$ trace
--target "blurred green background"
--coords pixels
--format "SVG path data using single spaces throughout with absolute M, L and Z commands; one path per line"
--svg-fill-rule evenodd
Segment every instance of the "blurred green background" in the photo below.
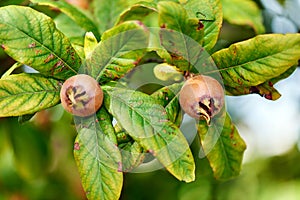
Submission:
M 49 110 L 39 113 L 30 122 L 20 125 L 16 118 L 0 119 L 0 200 L 53 200 L 57 199 L 66 200 L 81 200 L 86 198 L 81 187 L 80 179 L 73 158 L 73 143 L 76 133 L 72 123 L 72 119 L 70 115 L 64 112 L 59 105 Z M 236 200 L 240 199 L 253 200 L 279 200 L 283 199 L 296 200 L 300 198 L 300 154 L 296 139 L 289 150 L 277 155 L 267 156 L 256 152 L 256 156 L 249 158 L 245 161 L 240 177 L 224 182 L 215 180 L 206 159 L 196 159 L 197 164 L 196 181 L 189 184 L 180 182 L 164 170 L 147 173 L 131 173 L 125 174 L 124 186 L 121 198 L 123 200 L 178 200 Z M 243 126 L 243 120 L 238 116 L 237 126 Z M 255 143 L 246 140 L 249 149 L 253 148 Z M 198 153 L 199 147 L 193 143 L 194 155 Z M 249 138 L 256 133 L 247 132 Z M 286 134 L 282 139 L 287 138 L 289 133 L 281 133 Z M 271 138 L 263 142 L 271 142 Z M 246 132 L 240 132 L 243 137 Z M 232 112 L 232 116 L 237 116 Z
M 228 109 L 242 137 L 246 140 L 247 146 L 243 168 L 240 176 L 227 182 L 217 181 L 213 178 L 212 172 L 206 159 L 196 158 L 197 166 L 197 178 L 195 182 L 188 184 L 179 182 L 167 172 L 163 170 L 147 173 L 131 173 L 125 174 L 124 186 L 121 198 L 123 200 L 235 200 L 243 199 L 248 200 L 296 200 L 300 199 L 300 162 L 299 141 L 300 125 L 299 121 L 300 115 L 300 72 L 299 68 L 292 76 L 275 86 L 283 95 L 277 102 L 270 102 L 256 95 L 250 95 L 242 97 L 227 97 L 227 103 Z M 18 123 L 18 118 L 0 118 L 0 200 L 83 200 L 85 196 L 73 157 L 73 143 L 76 133 L 71 116 L 63 111 L 62 107 L 59 105 L 46 111 L 40 112 L 29 122 L 22 124 Z M 253 37 L 255 33 L 250 27 L 230 25 L 225 21 L 216 50 L 225 47 L 232 43 Z M 1 75 L 15 62 L 0 51 Z M 277 32 L 272 27 L 274 17 L 282 15 L 273 11 L 273 15 L 265 15 L 266 28 L 268 32 Z M 292 21 L 278 31 L 287 32 L 300 29 L 295 26 L 293 30 L 289 24 L 295 23 L 290 15 L 284 15 L 285 19 Z M 259 1 L 255 1 L 265 10 L 272 9 Z M 198 154 L 199 147 L 193 143 L 194 156 Z M 17 4 L 24 1 L 16 0 L 7 2 Z M 283 4 L 275 4 L 276 9 Z M 275 1 L 267 1 L 273 5 Z M 1 6 L 4 1 L 0 1 Z

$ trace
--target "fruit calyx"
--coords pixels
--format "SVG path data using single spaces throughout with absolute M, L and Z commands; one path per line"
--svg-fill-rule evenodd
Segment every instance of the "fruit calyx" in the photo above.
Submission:
M 182 109 L 190 116 L 196 119 L 205 119 L 208 124 L 210 124 L 211 118 L 220 112 L 224 104 L 224 90 L 220 83 L 215 79 L 211 77 L 203 75 L 198 75 L 190 78 L 186 81 L 181 89 L 179 96 L 179 101 Z
M 60 92 L 61 103 L 65 110 L 74 115 L 84 117 L 89 116 L 93 114 L 101 107 L 103 100 L 103 92 L 100 86 L 96 80 L 90 76 L 84 74 L 80 74 L 71 77 L 65 81 L 63 85 Z

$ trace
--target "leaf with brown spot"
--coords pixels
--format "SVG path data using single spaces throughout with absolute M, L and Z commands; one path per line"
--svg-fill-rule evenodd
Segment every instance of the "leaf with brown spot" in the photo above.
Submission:
M 195 163 L 188 142 L 178 127 L 168 120 L 168 116 L 163 106 L 159 105 L 154 98 L 144 93 L 122 88 L 103 86 L 102 88 L 105 94 L 104 105 L 117 121 L 120 126 L 140 145 L 147 151 L 153 154 L 158 159 L 160 163 L 164 165 L 168 171 L 178 179 L 187 182 L 195 181 Z
M 277 81 L 272 81 L 273 78 L 275 80 L 287 71 L 292 68 L 293 68 L 300 58 L 300 34 L 266 34 L 264 35 L 260 35 L 245 41 L 240 42 L 233 44 L 228 48 L 215 52 L 212 57 L 218 69 L 218 70 L 207 71 L 206 74 L 220 73 L 222 76 L 225 88 L 229 88 L 228 93 L 237 94 L 243 94 L 250 93 L 250 88 L 253 86 L 259 86 L 259 90 L 262 90 L 262 94 L 267 87 L 270 91 L 270 87 L 266 85 L 270 80 L 273 84 Z M 234 92 L 231 88 L 235 88 Z M 274 92 L 274 90 L 269 92 Z
M 43 6 L 49 6 L 53 8 L 59 9 L 59 10 L 70 18 L 77 24 L 81 27 L 87 32 L 93 32 L 93 33 L 98 40 L 100 40 L 100 34 L 98 31 L 97 25 L 93 22 L 93 20 L 89 18 L 86 14 L 82 12 L 74 6 L 68 3 L 63 1 L 43 0 L 31 0 L 32 3 Z
M 213 118 L 210 126 L 208 126 L 206 122 L 202 120 L 199 123 L 198 128 L 198 132 L 203 150 L 204 155 L 206 155 L 214 174 L 217 179 L 226 180 L 238 176 L 240 172 L 242 163 L 243 155 L 246 148 L 246 144 L 240 136 L 235 126 L 233 125 L 229 116 L 224 110 L 223 113 L 218 115 L 214 118 Z
M 204 30 L 203 47 L 210 53 L 215 45 L 219 37 L 220 32 L 222 25 L 223 20 L 222 5 L 220 0 L 190 0 L 185 3 L 183 3 L 184 8 L 186 9 L 188 14 L 190 18 L 196 18 L 200 20 L 204 20 L 202 22 L 204 26 Z
M 176 83 L 169 86 L 166 86 L 158 90 L 151 95 L 154 98 L 158 101 L 160 105 L 164 106 L 168 115 L 168 119 L 169 119 L 174 123 L 179 126 L 180 126 L 182 118 L 182 111 L 180 107 L 178 98 L 179 92 L 182 86 L 182 83 Z
M 258 94 L 263 97 L 264 97 L 269 100 L 276 100 L 280 98 L 281 96 L 281 94 L 274 88 L 274 84 L 275 84 L 279 81 L 286 78 L 292 74 L 295 71 L 296 67 L 295 65 L 294 67 L 292 67 L 285 72 L 279 76 L 269 80 L 264 83 L 260 84 L 261 85 L 246 87 L 247 86 L 242 87 L 238 87 L 234 88 L 235 87 L 226 86 L 226 94 L 229 95 L 237 96 L 239 95 L 254 94 Z
M 0 81 L 0 117 L 17 116 L 32 114 L 56 105 L 60 102 L 60 98 L 59 94 L 60 90 L 60 82 L 54 79 L 41 76 L 41 74 L 28 74 L 22 73 L 20 74 L 10 75 L 3 77 Z
M 259 7 L 254 1 L 250 0 L 221 0 L 222 4 L 223 10 L 224 19 L 230 23 L 232 24 L 245 26 L 249 26 L 254 29 L 254 30 L 257 34 L 261 34 L 265 32 L 265 29 L 263 24 L 263 20 L 262 11 Z
M 46 76 L 51 76 L 58 79 L 65 79 L 76 74 L 81 65 L 81 60 L 69 41 L 55 26 L 53 20 L 49 17 L 31 8 L 22 6 L 13 6 L 0 7 L 0 25 L 1 29 L 0 34 L 0 44 L 4 47 L 4 51 L 15 60 L 19 62 L 30 66 Z
M 96 115 L 85 118 L 75 117 L 75 123 L 77 127 L 78 134 L 74 144 L 74 156 L 80 175 L 83 187 L 86 193 L 88 199 L 98 199 L 103 200 L 108 199 L 117 200 L 120 196 L 123 184 L 123 174 L 120 169 L 122 162 L 121 154 L 118 148 L 107 133 L 110 130 L 105 130 L 102 128 L 105 124 L 101 125 L 97 121 Z
M 120 24 L 124 22 L 124 21 L 137 20 L 143 21 L 143 19 L 154 12 L 157 12 L 156 5 L 156 3 L 143 1 L 145 2 L 140 2 L 133 5 L 121 13 L 118 20 L 117 20 L 116 24 Z
M 103 33 L 101 41 L 95 48 L 91 55 L 87 60 L 87 73 L 93 77 L 97 80 L 102 84 L 112 80 L 116 80 L 122 77 L 136 66 L 137 61 L 144 55 L 148 46 L 149 40 L 149 31 L 141 22 L 137 21 L 127 21 L 110 29 Z

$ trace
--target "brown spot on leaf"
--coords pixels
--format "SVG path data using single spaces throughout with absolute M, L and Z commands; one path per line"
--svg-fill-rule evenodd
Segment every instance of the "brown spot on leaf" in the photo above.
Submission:
M 59 61 L 55 63 L 55 64 L 51 69 L 51 73 L 53 76 L 56 69 L 57 68 L 61 66 L 62 66 L 58 71 L 60 72 L 64 70 L 65 68 L 65 66 L 64 66 L 62 61 L 60 59 Z
M 63 62 L 60 60 L 58 62 L 57 61 L 53 67 L 54 68 L 56 68 L 60 66 L 63 66 Z
M 204 24 L 199 20 L 197 29 L 198 31 L 204 28 Z
M 273 83 L 270 81 L 269 80 L 268 85 L 271 87 L 273 87 Z
M 29 48 L 32 48 L 36 47 L 36 43 L 34 42 L 28 45 Z
M 44 61 L 44 63 L 48 63 L 50 61 L 54 58 L 54 55 L 52 53 L 48 55 L 48 56 Z
M 80 146 L 78 142 L 75 142 L 74 146 L 74 150 L 80 150 Z
M 42 53 L 42 50 L 35 50 L 35 54 L 38 55 Z
M 134 66 L 137 66 L 139 62 L 139 60 L 135 61 L 133 63 Z
M 269 94 L 265 94 L 264 97 L 269 100 L 272 100 L 273 98 L 271 93 L 267 93 Z
M 149 148 L 148 152 L 155 156 L 155 151 L 150 149 Z
M 231 129 L 230 137 L 231 141 L 234 137 L 234 128 Z
M 67 53 L 69 54 L 71 50 L 71 47 L 69 45 L 66 50 Z
M 117 66 L 114 66 L 114 70 L 117 72 L 121 71 L 119 70 L 121 69 Z
M 237 47 L 236 46 L 232 46 L 232 52 L 236 57 L 237 53 Z
M 168 122 L 170 120 L 166 119 L 160 119 L 159 122 L 164 123 Z
M 122 172 L 123 170 L 122 163 L 120 162 L 118 162 L 118 172 Z
M 254 94 L 260 94 L 260 90 L 255 86 L 251 86 L 249 90 L 250 94 L 256 93 Z
M 1 44 L 1 48 L 4 50 L 6 50 L 6 46 L 3 44 Z
M 136 21 L 137 24 L 141 26 L 145 26 L 144 25 L 141 21 Z
M 242 79 L 237 79 L 238 84 L 242 85 L 244 83 L 240 80 Z
M 166 24 L 163 24 L 159 27 L 163 28 L 166 28 Z

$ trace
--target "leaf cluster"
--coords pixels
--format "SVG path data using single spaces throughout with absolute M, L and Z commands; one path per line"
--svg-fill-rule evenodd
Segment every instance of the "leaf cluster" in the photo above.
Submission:
M 105 93 L 104 106 L 93 116 L 85 118 L 74 117 L 78 135 L 74 144 L 74 155 L 80 174 L 83 186 L 89 199 L 119 199 L 123 183 L 123 173 L 137 169 L 148 157 L 159 162 L 169 172 L 180 181 L 191 182 L 195 180 L 195 158 L 183 133 L 180 128 L 183 116 L 178 100 L 179 92 L 183 82 L 170 80 L 164 87 L 160 86 L 151 92 L 141 91 L 130 88 L 126 78 L 140 66 L 154 60 L 174 66 L 184 76 L 189 73 L 201 73 L 222 79 L 227 95 L 241 95 L 257 93 L 272 101 L 281 97 L 273 85 L 293 72 L 300 57 L 300 34 L 262 34 L 248 40 L 233 44 L 229 47 L 214 52 L 224 17 L 228 21 L 238 24 L 250 24 L 257 33 L 263 32 L 260 13 L 256 6 L 248 1 L 242 3 L 249 5 L 253 12 L 238 12 L 231 1 L 222 0 L 156 1 L 141 2 L 116 0 L 108 1 L 94 0 L 88 10 L 82 10 L 63 1 L 39 0 L 32 0 L 30 6 L 19 6 L 15 5 L 0 7 L 0 44 L 5 53 L 17 62 L 0 80 L 0 117 L 19 116 L 32 116 L 37 112 L 51 107 L 60 103 L 59 95 L 60 87 L 64 80 L 79 73 L 86 73 L 97 80 Z M 226 180 L 239 175 L 243 156 L 246 146 L 225 109 L 209 125 L 202 121 L 196 123 L 202 155 L 206 156 L 217 179 Z M 12 74 L 14 69 L 26 64 L 39 73 L 28 73 Z M 46 7 L 56 10 L 54 16 L 50 17 L 40 11 Z M 62 19 L 68 21 L 65 28 L 59 28 Z M 234 17 L 227 13 L 235 13 Z M 239 0 L 233 4 L 240 4 Z M 224 16 L 222 10 L 222 4 L 224 8 Z

